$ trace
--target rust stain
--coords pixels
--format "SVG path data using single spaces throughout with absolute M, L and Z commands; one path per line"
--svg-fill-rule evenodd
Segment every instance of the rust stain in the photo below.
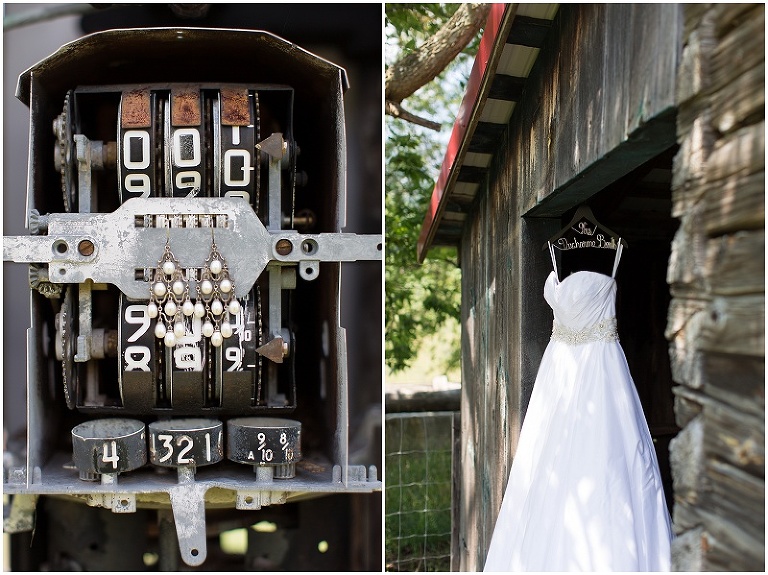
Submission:
M 151 114 L 150 91 L 147 89 L 134 89 L 122 93 L 121 116 L 121 125 L 123 129 L 138 128 L 146 128 L 151 127 Z
M 320 465 L 315 464 L 308 461 L 300 461 L 295 465 L 299 468 L 307 471 L 313 473 L 320 473 L 325 472 L 326 468 Z
M 221 94 L 221 121 L 222 125 L 233 126 L 246 126 L 251 124 L 250 110 L 248 94 L 247 88 L 241 88 L 223 87 L 220 92 Z
M 180 88 L 171 90 L 171 121 L 173 126 L 199 126 L 202 122 L 202 118 L 200 96 L 200 92 L 198 88 Z

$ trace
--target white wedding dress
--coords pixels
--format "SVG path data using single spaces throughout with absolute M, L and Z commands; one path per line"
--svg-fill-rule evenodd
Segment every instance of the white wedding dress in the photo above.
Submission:
M 616 288 L 615 273 L 622 248 L 618 248 L 612 277 L 591 271 L 579 271 L 559 282 L 555 271 L 545 280 L 544 297 L 554 311 L 553 334 L 541 361 L 486 560 L 485 571 L 669 571 L 671 527 L 654 447 L 616 330 L 615 307 Z

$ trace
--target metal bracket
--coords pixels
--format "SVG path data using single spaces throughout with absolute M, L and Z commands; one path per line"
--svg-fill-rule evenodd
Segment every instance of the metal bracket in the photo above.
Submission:
M 35 519 L 35 510 L 39 495 L 29 495 L 15 494 L 13 498 L 10 511 L 9 516 L 4 519 L 3 529 L 5 533 L 16 533 L 32 531 L 34 527 Z
M 276 504 L 285 504 L 288 495 L 284 492 L 268 491 L 246 490 L 239 490 L 236 495 L 236 501 L 235 508 L 241 510 L 258 510 L 265 506 Z
M 235 296 L 242 297 L 248 293 L 267 265 L 272 261 L 281 265 L 302 264 L 302 269 L 316 269 L 317 262 L 334 262 L 382 259 L 382 240 L 380 235 L 363 235 L 340 233 L 304 235 L 289 231 L 268 231 L 248 204 L 237 198 L 132 198 L 112 213 L 76 214 L 49 214 L 48 234 L 43 236 L 4 236 L 3 241 L 3 260 L 24 263 L 49 263 L 49 280 L 53 283 L 83 283 L 90 278 L 95 283 L 108 283 L 116 286 L 129 298 L 140 300 L 149 297 L 149 285 L 142 279 L 136 279 L 136 270 L 155 267 L 167 241 L 184 266 L 194 267 L 202 264 L 208 255 L 212 236 L 221 252 L 225 255 L 235 278 Z M 144 227 L 144 221 L 159 221 L 164 226 L 174 219 L 181 221 L 184 215 L 215 214 L 225 227 L 205 229 L 199 227 Z
M 200 565 L 205 561 L 207 554 L 205 507 L 204 499 L 207 486 L 192 482 L 178 485 L 169 490 L 181 557 L 187 565 L 194 566 Z

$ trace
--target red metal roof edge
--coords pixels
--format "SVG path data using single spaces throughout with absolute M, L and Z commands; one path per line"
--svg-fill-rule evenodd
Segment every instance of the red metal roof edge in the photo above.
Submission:
M 489 61 L 503 22 L 503 15 L 509 4 L 492 4 L 479 47 L 467 85 L 467 89 L 455 121 L 440 172 L 433 191 L 417 244 L 417 255 L 419 263 L 423 262 L 430 247 L 441 215 L 445 206 L 445 192 L 451 176 L 456 169 L 457 156 L 464 141 L 472 114 L 478 103 L 482 81 L 485 76 Z

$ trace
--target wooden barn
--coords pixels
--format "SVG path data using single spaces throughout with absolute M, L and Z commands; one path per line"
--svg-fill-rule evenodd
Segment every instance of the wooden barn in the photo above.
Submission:
M 628 241 L 617 273 L 619 333 L 656 447 L 675 530 L 673 570 L 764 571 L 765 230 L 764 5 L 760 4 L 494 4 L 421 234 L 417 256 L 423 261 L 433 245 L 457 246 L 462 270 L 462 373 L 461 432 L 454 459 L 455 477 L 453 569 L 482 569 L 537 370 L 552 331 L 552 312 L 543 298 L 543 284 L 552 267 L 549 251 L 541 249 L 549 237 L 570 221 L 578 205 L 588 204 L 597 218 Z

